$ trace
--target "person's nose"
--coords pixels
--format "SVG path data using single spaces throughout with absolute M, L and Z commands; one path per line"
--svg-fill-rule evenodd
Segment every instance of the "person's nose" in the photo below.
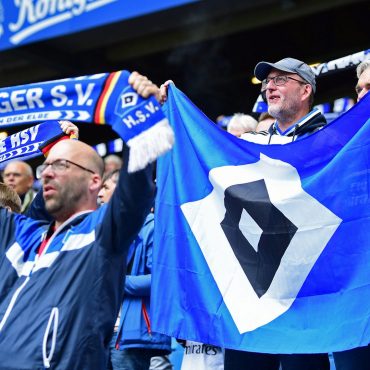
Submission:
M 7 174 L 6 177 L 6 182 L 10 183 L 14 182 L 15 178 L 14 174 Z
M 270 79 L 266 85 L 266 90 L 275 90 L 276 88 L 276 86 L 273 79 Z
M 54 173 L 54 172 L 51 167 L 51 165 L 47 165 L 43 170 L 41 174 L 41 179 L 53 177 Z

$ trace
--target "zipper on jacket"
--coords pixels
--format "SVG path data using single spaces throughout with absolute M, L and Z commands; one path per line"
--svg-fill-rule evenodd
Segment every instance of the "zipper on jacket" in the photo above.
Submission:
M 55 349 L 57 335 L 59 319 L 59 310 L 57 307 L 53 307 L 51 311 L 49 319 L 44 335 L 42 346 L 43 363 L 45 368 L 50 368 L 50 363 L 53 357 Z M 50 350 L 49 354 L 47 354 L 47 342 L 49 337 L 50 331 L 52 324 L 53 326 L 53 330 L 52 334 Z
M 152 337 L 151 325 L 149 315 L 147 311 L 146 306 L 143 300 L 142 301 L 142 313 L 147 327 L 148 333 L 149 336 Z M 122 329 L 122 327 L 120 327 L 115 344 L 115 349 L 119 350 L 120 348 L 120 344 Z
M 123 329 L 121 329 L 118 334 L 117 337 L 115 345 L 115 349 L 118 350 L 120 350 L 120 343 L 119 345 L 121 338 L 121 330 Z
M 152 336 L 151 325 L 149 316 L 147 311 L 146 306 L 144 302 L 144 300 L 142 300 L 142 311 L 146 324 L 148 331 L 149 336 Z

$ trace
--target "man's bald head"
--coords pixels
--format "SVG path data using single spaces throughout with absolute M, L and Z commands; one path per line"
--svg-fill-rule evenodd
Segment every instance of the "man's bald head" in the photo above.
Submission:
M 77 161 L 77 163 L 91 170 L 101 176 L 103 175 L 104 169 L 104 163 L 102 159 L 92 147 L 83 142 L 75 140 L 62 140 L 54 145 L 51 149 L 48 156 L 48 163 L 50 158 L 61 159 L 65 159 L 73 161 Z
M 97 196 L 100 189 L 102 180 L 101 178 L 104 167 L 103 161 L 99 155 L 88 145 L 82 142 L 73 140 L 64 140 L 57 143 L 52 147 L 44 164 L 44 168 L 41 174 L 43 182 L 43 194 L 47 211 L 54 217 L 58 226 L 76 213 L 96 209 L 97 203 Z

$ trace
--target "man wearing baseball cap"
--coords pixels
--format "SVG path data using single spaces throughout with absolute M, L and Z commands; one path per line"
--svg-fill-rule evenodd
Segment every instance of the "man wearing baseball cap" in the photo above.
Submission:
M 305 63 L 299 60 L 288 57 L 273 63 L 262 61 L 257 64 L 254 71 L 255 75 L 262 83 L 261 93 L 267 101 L 269 114 L 276 120 L 269 129 L 269 142 L 279 142 L 276 137 L 272 140 L 272 135 L 285 136 L 283 142 L 293 141 L 306 136 L 314 132 L 323 127 L 326 123 L 325 117 L 316 109 L 312 109 L 314 94 L 316 90 L 316 82 L 314 73 L 310 67 Z
M 262 61 L 257 64 L 254 71 L 256 76 L 262 83 L 261 91 L 268 104 L 268 112 L 275 120 L 268 130 L 268 136 L 264 135 L 267 143 L 285 143 L 297 140 L 313 133 L 323 127 L 326 123 L 325 117 L 316 109 L 312 110 L 313 98 L 316 88 L 315 76 L 311 68 L 305 63 L 299 60 L 288 57 L 273 63 Z M 225 370 L 234 370 L 238 369 L 249 370 L 278 370 L 281 362 L 281 370 L 329 370 L 330 366 L 327 354 L 300 354 L 284 355 L 247 352 L 225 349 Z M 248 139 L 242 135 L 241 139 Z

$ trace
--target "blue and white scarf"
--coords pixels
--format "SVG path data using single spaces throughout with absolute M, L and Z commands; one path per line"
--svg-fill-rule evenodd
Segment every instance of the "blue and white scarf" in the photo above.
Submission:
M 162 112 L 158 103 L 154 97 L 145 100 L 137 94 L 128 83 L 129 72 L 124 71 L 105 73 L 11 87 L 0 89 L 0 128 L 21 125 L 34 122 L 65 120 L 80 122 L 100 124 L 109 124 L 130 147 L 129 173 L 143 168 L 173 146 L 174 136 L 167 119 Z M 30 154 L 31 145 L 49 139 L 47 130 L 40 130 L 40 126 L 34 126 L 38 128 L 27 129 L 19 133 L 19 137 L 29 137 L 20 141 L 23 149 L 19 149 L 18 144 L 14 146 L 14 134 L 10 139 L 10 145 L 0 140 L 0 153 L 2 161 L 22 157 L 26 154 Z M 27 149 L 22 146 L 27 143 Z
M 17 159 L 20 160 L 26 160 L 34 157 L 40 155 L 45 152 L 50 144 L 57 141 L 65 135 L 65 134 L 62 130 L 58 121 L 49 121 L 26 129 L 11 135 L 8 137 L 0 141 L 0 165 L 4 165 L 6 162 Z

